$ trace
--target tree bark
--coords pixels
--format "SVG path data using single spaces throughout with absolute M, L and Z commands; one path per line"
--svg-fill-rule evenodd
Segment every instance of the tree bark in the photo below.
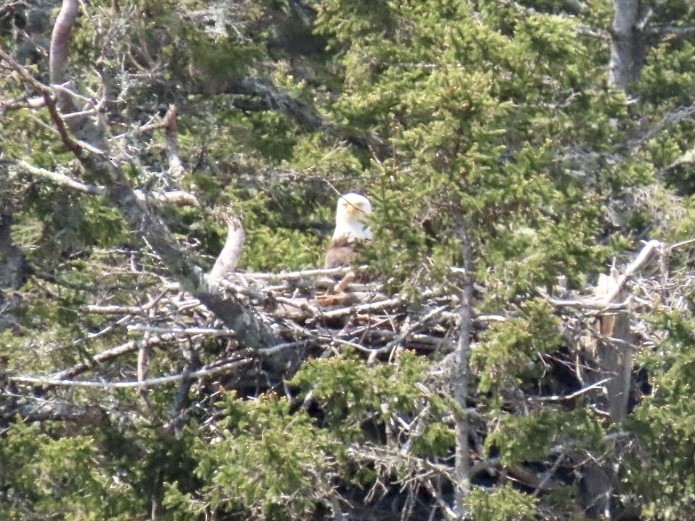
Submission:
M 609 66 L 609 84 L 615 87 L 627 91 L 639 79 L 644 62 L 645 48 L 641 0 L 614 0 L 614 17 L 611 30 L 611 50 Z
M 454 412 L 456 448 L 455 449 L 455 511 L 458 519 L 469 519 L 470 512 L 466 502 L 471 489 L 469 450 L 469 425 L 467 409 L 468 391 L 470 376 L 473 282 L 471 275 L 472 271 L 472 255 L 470 238 L 465 220 L 460 218 L 458 224 L 458 232 L 463 259 L 463 266 L 465 271 L 463 284 L 461 292 L 461 302 L 459 334 L 455 356 L 455 364 L 452 376 L 451 388 L 455 404 Z
M 598 343 L 598 354 L 601 365 L 600 379 L 605 379 L 608 399 L 608 409 L 612 423 L 620 424 L 627 415 L 628 402 L 632 372 L 632 336 L 630 330 L 628 310 L 620 310 L 599 316 L 601 338 Z M 606 304 L 616 304 L 625 301 L 629 293 L 619 285 L 619 272 L 613 267 L 609 276 L 601 274 L 598 291 L 602 292 L 603 296 L 611 298 Z
M 51 84 L 62 84 L 66 82 L 66 68 L 70 42 L 70 38 L 75 21 L 79 13 L 79 5 L 78 0 L 63 0 L 61 8 L 54 24 L 50 45 L 49 58 L 49 75 Z M 57 91 L 58 100 L 62 107 L 71 109 L 70 108 L 74 107 L 72 100 L 68 94 L 62 91 Z

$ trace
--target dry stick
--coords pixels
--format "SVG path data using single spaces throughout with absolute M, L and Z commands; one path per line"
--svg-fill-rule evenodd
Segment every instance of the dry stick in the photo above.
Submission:
M 134 340 L 109 349 L 93 356 L 89 362 L 84 362 L 77 364 L 70 368 L 53 374 L 50 378 L 52 380 L 62 380 L 74 377 L 88 370 L 96 365 L 127 353 L 135 352 L 145 343 L 141 340 Z M 161 336 L 160 338 L 152 338 L 147 341 L 151 345 L 156 345 L 168 340 Z
M 452 474 L 450 465 L 437 464 L 396 447 L 382 447 L 369 444 L 361 445 L 351 444 L 347 449 L 348 453 L 364 460 L 375 462 L 393 461 L 398 464 L 409 464 L 416 470 L 423 469 L 444 477 L 451 481 L 454 477 Z
M 10 68 L 18 74 L 22 81 L 32 86 L 36 90 L 43 94 L 47 93 L 52 95 L 53 91 L 49 86 L 45 85 L 34 78 L 31 74 L 28 69 L 17 63 L 11 55 L 0 49 L 0 58 L 8 64 Z
M 98 337 L 113 329 L 117 325 L 121 325 L 125 322 L 132 319 L 132 315 L 140 315 L 146 313 L 151 313 L 166 293 L 166 290 L 161 292 L 155 298 L 150 298 L 148 302 L 141 306 L 128 306 L 128 312 L 123 315 L 115 324 L 111 324 L 104 329 L 96 333 L 90 333 L 85 337 L 72 343 L 76 345 L 88 339 L 93 339 Z M 116 348 L 95 356 L 92 360 L 92 364 L 83 363 L 70 369 L 54 375 L 54 378 L 60 377 L 65 378 L 73 377 L 80 373 L 101 362 L 129 351 L 124 351 Z M 167 341 L 174 338 L 172 335 L 164 335 L 160 337 L 146 337 L 138 342 L 134 350 L 140 350 L 144 347 L 148 348 L 153 345 L 158 345 L 163 341 Z
M 144 202 L 146 200 L 150 201 L 153 200 L 160 203 L 173 204 L 177 206 L 185 206 L 200 207 L 201 205 L 199 201 L 195 195 L 181 190 L 174 190 L 163 192 L 153 192 L 146 194 L 140 190 L 136 189 L 134 193 L 137 199 Z
M 132 135 L 136 135 L 164 128 L 167 126 L 163 121 L 158 121 L 154 123 L 147 123 L 140 126 L 138 128 L 129 130 L 129 131 L 118 134 L 112 135 L 105 140 L 108 142 L 113 142 L 118 140 L 123 139 Z
M 332 318 L 336 318 L 358 313 L 377 311 L 382 311 L 392 307 L 404 304 L 406 300 L 400 297 L 392 298 L 376 302 L 363 304 L 342 308 L 321 313 L 321 317 L 328 319 Z
M 618 278 L 612 291 L 598 299 L 594 297 L 585 299 L 557 299 L 550 296 L 541 288 L 536 289 L 539 294 L 551 304 L 555 306 L 570 307 L 575 307 L 605 311 L 615 310 L 617 311 L 625 309 L 628 305 L 630 301 L 630 296 L 623 302 L 613 302 L 629 279 L 632 276 L 646 264 L 648 263 L 656 252 L 663 252 L 664 248 L 663 243 L 657 240 L 650 240 L 645 245 L 633 262 L 627 266 L 622 276 Z M 670 249 L 686 244 L 691 241 L 685 241 L 672 246 Z
M 180 374 L 154 378 L 142 381 L 114 382 L 81 381 L 67 380 L 61 380 L 53 378 L 45 378 L 29 376 L 10 376 L 8 379 L 13 382 L 18 383 L 30 384 L 48 387 L 79 387 L 109 389 L 136 388 L 134 389 L 156 386 L 174 382 L 178 382 L 184 379 L 197 379 L 218 374 L 227 372 L 229 370 L 251 363 L 251 359 L 243 359 L 220 366 L 201 370 L 185 374 Z
M 588 392 L 594 389 L 601 388 L 604 384 L 610 380 L 610 378 L 605 378 L 594 383 L 588 386 L 582 388 L 574 392 L 567 395 L 556 395 L 537 397 L 528 397 L 527 399 L 530 401 L 540 402 L 545 401 L 559 401 L 570 400 Z
M 543 491 L 550 480 L 556 473 L 561 463 L 566 457 L 566 452 L 562 452 L 556 459 L 550 469 L 545 472 L 543 477 L 540 482 L 535 489 L 532 495 L 537 496 Z
M 87 305 L 82 308 L 89 313 L 109 315 L 113 314 L 124 315 L 143 315 L 146 311 L 146 307 L 134 305 L 132 306 L 110 305 Z
M 149 369 L 152 347 L 149 342 L 152 337 L 151 333 L 145 331 L 142 344 L 138 349 L 137 368 L 136 372 L 137 376 L 137 380 L 139 383 L 147 380 L 149 376 Z M 148 398 L 146 387 L 140 387 L 138 392 L 143 404 L 147 411 L 148 415 L 154 416 L 155 412 Z M 147 313 L 148 317 L 153 318 L 155 314 L 154 312 L 154 308 L 151 307 Z
M 598 300 L 594 297 L 583 299 L 559 299 L 551 296 L 542 288 L 536 288 L 536 292 L 550 304 L 557 307 L 577 308 L 590 310 L 594 310 L 596 313 L 610 311 L 619 311 L 627 308 L 631 301 L 631 297 L 628 297 L 625 301 L 617 303 L 606 303 Z
M 3 112 L 13 110 L 17 110 L 27 108 L 32 109 L 36 109 L 44 107 L 45 103 L 43 97 L 34 97 L 30 98 L 22 97 L 11 100 L 5 101 L 0 99 L 0 108 Z
M 354 268 L 346 267 L 319 269 L 312 269 L 289 272 L 271 273 L 260 273 L 256 272 L 244 273 L 240 273 L 239 276 L 245 279 L 260 280 L 270 282 L 280 282 L 301 280 L 311 278 L 315 278 L 323 276 L 330 277 L 344 275 L 350 271 L 364 271 L 369 268 L 366 265 Z
M 650 240 L 645 245 L 633 262 L 626 268 L 624 273 L 617 281 L 613 291 L 604 297 L 605 303 L 608 304 L 612 303 L 622 290 L 628 279 L 648 262 L 656 252 L 663 250 L 663 243 L 657 240 Z
M 218 337 L 235 336 L 235 332 L 228 329 L 222 329 L 195 327 L 188 328 L 172 327 L 160 327 L 141 324 L 134 324 L 127 327 L 128 331 L 138 331 L 157 334 L 168 334 L 178 336 L 196 336 L 200 335 L 205 336 Z

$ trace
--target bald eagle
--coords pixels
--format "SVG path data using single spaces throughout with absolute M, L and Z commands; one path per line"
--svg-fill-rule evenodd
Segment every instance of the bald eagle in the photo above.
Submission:
M 338 200 L 336 211 L 336 227 L 326 253 L 324 267 L 329 268 L 348 266 L 358 258 L 358 249 L 360 242 L 372 240 L 372 234 L 366 222 L 367 217 L 371 214 L 372 208 L 368 198 L 355 193 L 349 193 L 341 196 Z

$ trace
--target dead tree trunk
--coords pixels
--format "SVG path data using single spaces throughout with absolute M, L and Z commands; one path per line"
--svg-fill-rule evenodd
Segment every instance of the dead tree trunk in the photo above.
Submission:
M 611 49 L 609 67 L 609 84 L 625 91 L 639 79 L 644 62 L 645 52 L 644 29 L 645 20 L 643 16 L 642 0 L 614 0 L 614 17 L 611 29 Z
M 467 224 L 463 218 L 459 218 L 458 227 L 458 232 L 461 248 L 465 273 L 461 293 L 461 304 L 459 334 L 455 356 L 454 372 L 452 371 L 451 391 L 455 402 L 454 414 L 456 447 L 455 452 L 455 510 L 457 519 L 463 520 L 471 517 L 467 502 L 471 487 L 469 452 L 469 421 L 467 407 L 470 372 L 472 313 L 473 291 L 472 266 L 473 262 L 472 247 L 468 231 Z
M 620 423 L 626 418 L 631 380 L 632 368 L 632 341 L 629 323 L 629 315 L 627 310 L 620 309 L 602 314 L 599 318 L 599 330 L 600 336 L 597 347 L 597 352 L 601 365 L 601 371 L 600 378 L 606 381 L 608 404 L 608 412 L 613 423 Z M 620 277 L 617 270 L 613 267 L 609 276 L 601 274 L 597 291 L 597 297 L 606 299 L 606 305 L 617 304 L 624 302 L 628 295 L 627 289 L 619 286 Z

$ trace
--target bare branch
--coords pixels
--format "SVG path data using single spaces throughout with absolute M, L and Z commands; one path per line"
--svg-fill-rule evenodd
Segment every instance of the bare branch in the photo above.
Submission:
M 326 319 L 347 316 L 354 314 L 372 312 L 387 309 L 406 304 L 407 300 L 402 297 L 395 297 L 393 298 L 381 300 L 377 302 L 361 304 L 349 307 L 322 312 L 321 316 Z
M 441 306 L 432 310 L 404 330 L 394 339 L 385 346 L 380 348 L 371 350 L 370 355 L 368 359 L 368 363 L 373 363 L 377 356 L 380 354 L 389 352 L 400 344 L 419 328 L 432 319 L 442 314 L 445 310 L 447 306 Z
M 663 249 L 663 245 L 660 241 L 654 240 L 650 240 L 645 245 L 633 262 L 628 265 L 623 274 L 618 278 L 612 291 L 604 296 L 604 302 L 607 304 L 613 303 L 623 289 L 627 281 L 646 264 L 650 261 L 655 254 Z
M 645 28 L 645 35 L 650 36 L 655 36 L 663 38 L 669 37 L 688 38 L 695 35 L 695 26 L 689 25 L 690 26 L 680 25 L 681 26 L 664 24 L 653 24 Z
M 227 237 L 223 248 L 208 276 L 208 283 L 214 287 L 218 285 L 220 280 L 234 271 L 241 256 L 245 237 L 245 233 L 241 220 L 234 216 L 226 216 L 225 219 L 227 226 Z
M 79 387 L 109 389 L 137 388 L 144 388 L 157 386 L 180 381 L 185 378 L 196 379 L 200 379 L 219 374 L 227 373 L 231 370 L 253 362 L 249 359 L 242 359 L 236 361 L 230 362 L 223 365 L 184 374 L 180 374 L 160 377 L 139 381 L 115 382 L 79 381 L 29 376 L 11 376 L 7 378 L 14 383 L 23 384 L 38 385 L 44 387 Z
M 63 403 L 47 400 L 43 400 L 39 403 L 25 403 L 19 404 L 15 407 L 8 407 L 0 411 L 0 414 L 3 420 L 13 420 L 19 416 L 25 422 L 63 421 L 75 423 L 79 425 L 85 425 L 108 424 L 108 417 L 106 411 L 99 406 L 95 405 L 82 405 Z
M 529 401 L 541 402 L 545 401 L 556 402 L 567 400 L 571 400 L 581 395 L 589 392 L 595 389 L 601 389 L 603 385 L 609 381 L 608 377 L 603 379 L 582 388 L 572 393 L 565 395 L 555 395 L 535 397 L 528 397 Z
M 104 188 L 79 181 L 67 175 L 55 172 L 42 168 L 34 166 L 22 160 L 18 160 L 14 163 L 20 170 L 31 175 L 45 179 L 62 186 L 84 193 L 92 195 L 104 195 Z
M 18 73 L 21 80 L 42 94 L 53 94 L 53 89 L 37 80 L 33 77 L 29 70 L 16 62 L 11 56 L 1 49 L 0 50 L 0 59 L 8 63 L 11 69 Z
M 197 207 L 201 206 L 200 202 L 194 194 L 180 190 L 175 190 L 163 192 L 157 191 L 146 193 L 136 188 L 133 192 L 139 202 L 149 202 L 153 201 L 164 204 L 170 204 L 181 207 L 186 206 Z
M 28 174 L 48 180 L 56 184 L 87 194 L 100 196 L 105 195 L 106 191 L 104 187 L 100 186 L 96 186 L 76 179 L 67 175 L 34 166 L 22 160 L 17 160 L 14 163 L 20 170 Z M 190 206 L 199 207 L 200 203 L 194 195 L 180 190 L 176 190 L 167 192 L 153 192 L 146 194 L 139 190 L 134 190 L 137 199 L 142 202 L 152 200 L 157 202 L 174 204 L 178 206 Z
M 63 84 L 66 80 L 66 68 L 69 51 L 70 39 L 72 29 L 79 12 L 79 4 L 78 0 L 63 0 L 61 8 L 54 25 L 51 40 L 49 59 L 49 66 L 50 82 L 53 84 Z M 62 105 L 66 108 L 72 107 L 72 98 L 63 92 L 59 92 L 57 95 Z
M 145 342 L 141 340 L 130 341 L 102 352 L 96 355 L 88 362 L 84 362 L 77 364 L 70 368 L 53 374 L 50 378 L 52 380 L 63 380 L 72 378 L 84 372 L 97 365 L 122 355 L 136 351 L 146 344 L 151 345 L 159 345 L 167 340 L 164 336 L 157 338 L 150 338 Z
M 306 280 L 322 276 L 329 277 L 336 277 L 344 275 L 350 271 L 362 271 L 368 269 L 368 266 L 363 266 L 356 268 L 344 267 L 332 268 L 310 269 L 291 272 L 267 273 L 258 273 L 254 272 L 239 274 L 242 278 L 271 282 L 282 282 L 289 281 Z
M 160 327 L 141 324 L 134 324 L 127 327 L 128 331 L 140 331 L 150 333 L 171 335 L 172 336 L 197 336 L 220 337 L 224 337 L 235 336 L 235 332 L 228 329 L 221 329 L 197 327 L 182 328 L 178 327 Z
M 665 130 L 685 120 L 687 120 L 695 115 L 695 103 L 687 106 L 683 106 L 668 112 L 662 118 L 662 119 L 651 128 L 643 135 L 628 142 L 628 147 L 632 150 L 638 149 L 659 135 Z M 666 168 L 671 169 L 679 165 L 678 159 Z

